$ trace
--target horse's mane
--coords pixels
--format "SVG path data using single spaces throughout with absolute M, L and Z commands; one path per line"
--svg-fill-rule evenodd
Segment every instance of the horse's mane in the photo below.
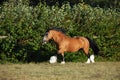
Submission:
M 49 30 L 54 30 L 64 33 L 62 34 L 66 34 L 66 33 L 65 29 L 58 27 L 51 27 L 53 28 L 48 28 L 46 32 L 49 32 Z

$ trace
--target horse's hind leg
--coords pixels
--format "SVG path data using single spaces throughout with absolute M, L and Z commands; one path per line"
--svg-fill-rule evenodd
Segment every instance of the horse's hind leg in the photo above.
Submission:
M 92 63 L 96 62 L 94 60 L 95 56 L 92 54 L 91 56 L 90 54 L 90 59 Z
M 85 48 L 83 48 L 83 49 L 85 53 L 88 58 L 88 61 L 87 59 L 86 63 L 90 63 L 91 59 L 90 61 L 90 57 L 89 48 L 87 47 Z
M 91 59 L 90 61 L 90 54 L 88 52 L 87 56 L 88 58 L 86 62 L 86 63 L 90 63 Z
M 94 55 L 92 55 L 94 54 L 90 55 L 89 50 L 85 49 L 83 49 L 85 53 L 88 58 L 87 62 L 85 63 L 90 63 L 90 62 L 94 63 L 95 62 L 94 59 Z

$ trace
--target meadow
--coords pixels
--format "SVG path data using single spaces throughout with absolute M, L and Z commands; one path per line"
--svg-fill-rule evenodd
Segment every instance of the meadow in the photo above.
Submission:
M 68 62 L 64 65 L 60 64 L 61 63 L 49 64 L 48 62 L 44 62 L 42 63 L 33 63 L 19 64 L 21 63 L 17 64 L 10 64 L 12 63 L 5 64 L 1 64 L 0 67 L 0 80 L 120 80 L 120 62 L 98 62 L 91 64 L 87 64 L 79 62 L 75 63 L 76 62 Z

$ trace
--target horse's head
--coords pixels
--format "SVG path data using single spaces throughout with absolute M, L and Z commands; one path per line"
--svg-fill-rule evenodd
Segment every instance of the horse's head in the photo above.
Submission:
M 53 37 L 51 30 L 47 31 L 46 31 L 45 35 L 44 35 L 42 44 L 46 44 L 51 38 L 52 40 L 52 35 Z
M 65 33 L 63 29 L 61 28 L 51 28 L 47 30 L 44 36 L 43 40 L 43 44 L 47 43 L 50 39 L 54 39 L 52 40 L 57 41 L 59 39 L 57 38 L 62 39 L 58 37 L 61 37 L 59 36 Z

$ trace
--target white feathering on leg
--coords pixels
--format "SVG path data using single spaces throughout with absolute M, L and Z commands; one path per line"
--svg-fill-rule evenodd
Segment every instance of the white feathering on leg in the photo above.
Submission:
M 86 63 L 89 64 L 90 63 L 90 59 L 89 57 Z
M 96 62 L 94 60 L 95 56 L 93 54 L 92 56 L 91 54 L 90 59 L 92 63 Z
M 51 56 L 49 62 L 52 63 L 56 63 L 57 61 L 57 57 L 55 56 Z

